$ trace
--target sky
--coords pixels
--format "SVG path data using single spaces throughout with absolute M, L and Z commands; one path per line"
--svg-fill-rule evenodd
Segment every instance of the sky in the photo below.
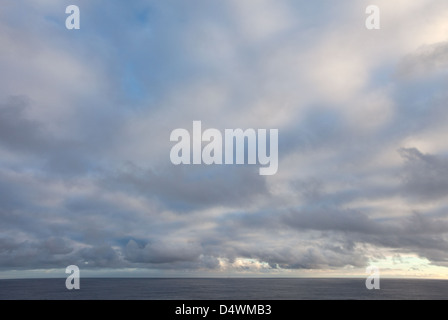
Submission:
M 443 0 L 306 1 L 298 0 L 181 0 L 147 1 L 4 0 L 0 10 L 0 278 L 31 277 L 64 277 L 67 265 L 78 265 L 82 276 L 189 277 L 365 277 L 366 266 L 377 266 L 384 277 L 448 278 L 448 41 L 448 2 Z M 174 165 L 170 160 L 170 133 L 179 127 L 191 131 L 193 121 L 202 121 L 202 128 L 278 129 L 278 173 L 262 177 L 255 165 Z M 380 8 L 381 30 L 366 29 L 366 6 L 373 4 Z M 74 4 L 80 8 L 80 30 L 67 30 L 65 7 Z

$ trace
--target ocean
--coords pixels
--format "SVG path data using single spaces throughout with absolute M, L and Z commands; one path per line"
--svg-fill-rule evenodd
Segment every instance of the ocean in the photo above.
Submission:
M 31 299 L 46 300 L 114 300 L 119 299 L 130 300 L 328 300 L 386 300 L 393 299 L 416 300 L 445 300 L 448 296 L 448 281 L 438 280 L 381 279 L 379 290 L 368 290 L 365 286 L 365 279 L 274 279 L 206 278 L 178 278 L 174 279 L 158 278 L 81 278 L 80 290 L 67 290 L 65 286 L 65 277 L 60 279 L 12 279 L 0 280 L 0 300 L 27 300 Z

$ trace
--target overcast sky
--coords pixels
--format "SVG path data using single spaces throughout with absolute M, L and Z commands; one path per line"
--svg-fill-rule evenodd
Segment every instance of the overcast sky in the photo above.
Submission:
M 64 276 L 65 267 L 74 264 L 92 275 L 171 276 L 363 276 L 366 266 L 377 265 L 385 275 L 412 277 L 448 277 L 448 2 L 443 0 L 346 1 L 252 0 L 77 1 L 45 0 L 21 1 L 3 0 L 0 12 L 0 277 L 33 276 Z M 279 170 L 275 176 L 259 176 L 257 165 L 174 166 L 170 160 L 170 132 L 178 127 L 192 131 L 193 120 L 202 121 L 203 128 L 279 129 Z M 374 3 L 381 9 L 381 30 L 365 29 L 365 8 Z M 66 6 L 77 3 L 81 12 L 81 30 L 65 29 Z

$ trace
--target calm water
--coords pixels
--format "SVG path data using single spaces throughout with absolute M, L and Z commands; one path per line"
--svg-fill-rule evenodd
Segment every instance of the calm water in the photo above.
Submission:
M 381 290 L 367 290 L 365 286 L 365 279 L 145 279 L 105 279 L 81 278 L 81 289 L 69 291 L 65 287 L 65 279 L 58 279 L 0 280 L 0 300 L 11 299 L 132 299 L 185 300 L 286 300 L 315 299 L 342 299 L 346 300 L 359 299 L 448 299 L 448 281 L 438 280 L 409 280 L 381 279 Z

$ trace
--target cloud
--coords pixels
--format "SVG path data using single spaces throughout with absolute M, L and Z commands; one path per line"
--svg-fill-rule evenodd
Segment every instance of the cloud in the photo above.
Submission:
M 404 58 L 398 68 L 398 75 L 405 78 L 414 77 L 420 77 L 434 72 L 438 72 L 442 71 L 448 67 L 448 42 L 442 42 L 423 46 L 416 50 L 416 52 Z
M 267 193 L 265 182 L 260 176 L 254 175 L 256 169 L 242 166 L 234 168 L 224 167 L 215 168 L 203 166 L 196 168 L 190 168 L 172 165 L 155 171 L 151 170 L 143 170 L 134 166 L 128 166 L 124 171 L 120 171 L 113 176 L 107 176 L 103 182 L 105 188 L 115 188 L 132 193 L 136 193 L 149 198 L 156 198 L 169 207 L 182 211 L 219 205 L 228 206 L 240 206 L 249 205 L 259 197 Z
M 307 210 L 300 212 L 291 212 L 283 217 L 285 224 L 298 229 L 313 230 L 320 230 L 324 231 L 327 230 L 347 232 L 359 232 L 364 234 L 368 234 L 376 231 L 376 223 L 370 219 L 367 215 L 360 212 L 345 210 L 335 210 L 331 208 L 324 208 L 326 207 L 315 210 Z
M 127 260 L 133 262 L 140 262 L 156 264 L 167 263 L 173 263 L 181 261 L 194 261 L 198 259 L 201 251 L 199 248 L 192 244 L 184 243 L 171 243 L 168 241 L 152 243 L 149 243 L 140 248 L 134 240 L 130 240 L 126 246 L 124 252 Z
M 349 270 L 365 266 L 379 256 L 412 254 L 429 259 L 432 264 L 447 266 L 447 172 L 446 115 L 446 18 L 448 4 L 429 0 L 416 1 L 399 11 L 387 1 L 379 1 L 383 22 L 381 30 L 370 32 L 364 28 L 365 8 L 363 2 L 348 5 L 323 1 L 238 1 L 210 2 L 201 0 L 152 2 L 140 0 L 129 4 L 81 1 L 81 31 L 65 30 L 65 1 L 26 1 L 28 11 L 11 1 L 0 14 L 0 264 L 2 270 L 49 268 L 61 268 L 73 264 L 97 270 L 147 268 L 163 273 L 167 270 L 189 270 L 201 275 L 245 272 L 290 274 L 290 270 Z M 275 176 L 263 177 L 251 166 L 174 166 L 169 162 L 170 132 L 177 128 L 190 129 L 194 119 L 211 128 L 279 128 L 279 171 Z
M 404 148 L 399 150 L 403 158 L 407 160 L 403 172 L 403 176 L 404 190 L 406 195 L 419 201 L 429 201 L 444 198 L 448 195 L 448 184 L 445 178 L 448 173 L 448 159 L 442 156 L 437 156 L 421 153 L 417 148 Z
M 47 152 L 54 147 L 53 142 L 50 136 L 46 135 L 41 125 L 37 122 L 26 118 L 24 112 L 29 103 L 25 97 L 11 97 L 8 101 L 0 106 L 0 138 L 3 145 L 16 151 L 41 154 Z

